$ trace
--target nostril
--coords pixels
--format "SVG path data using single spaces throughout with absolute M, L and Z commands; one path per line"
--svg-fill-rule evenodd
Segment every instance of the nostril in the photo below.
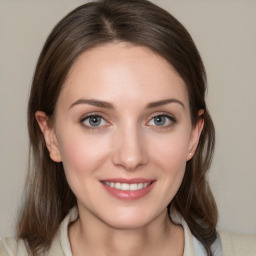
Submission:
M 147 162 L 146 158 L 145 153 L 137 151 L 138 152 L 130 152 L 119 150 L 114 154 L 113 159 L 113 163 L 116 165 L 122 166 L 124 168 L 128 170 L 135 170 L 139 168 L 139 167 L 143 165 Z
M 145 148 L 145 144 L 143 140 L 143 134 L 139 134 L 140 132 L 136 127 L 138 126 L 133 124 L 133 125 L 126 126 L 122 129 L 119 130 L 115 137 L 115 148 L 113 151 L 113 164 L 120 166 L 128 170 L 136 170 L 143 165 L 147 163 L 148 159 L 147 154 L 147 149 Z

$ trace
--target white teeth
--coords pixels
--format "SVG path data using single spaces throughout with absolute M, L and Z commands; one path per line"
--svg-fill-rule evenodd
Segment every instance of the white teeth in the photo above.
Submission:
M 130 184 L 130 190 L 134 191 L 137 190 L 138 190 L 138 184 Z
M 106 185 L 110 187 L 112 187 L 120 190 L 127 191 L 134 191 L 139 190 L 145 188 L 151 184 L 150 182 L 140 183 L 135 183 L 131 184 L 125 183 L 106 182 L 102 182 Z
M 143 183 L 139 183 L 138 185 L 138 189 L 142 189 L 143 187 Z
M 126 183 L 122 183 L 121 186 L 121 190 L 130 190 L 130 185 Z
M 117 189 L 121 189 L 121 183 L 114 183 L 114 187 Z

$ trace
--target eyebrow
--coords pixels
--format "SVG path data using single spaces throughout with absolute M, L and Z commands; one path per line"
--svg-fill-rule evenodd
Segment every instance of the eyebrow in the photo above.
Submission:
M 99 107 L 104 108 L 112 109 L 113 107 L 114 106 L 110 103 L 103 101 L 101 101 L 93 99 L 80 99 L 71 104 L 70 108 L 71 108 L 76 105 L 83 104 L 88 104 L 90 105 Z
M 171 103 L 176 103 L 180 104 L 183 108 L 185 108 L 184 104 L 180 101 L 178 99 L 170 98 L 172 99 L 167 99 L 163 100 L 150 103 L 147 106 L 147 108 L 153 108 L 157 107 Z
M 112 104 L 108 102 L 104 101 L 102 101 L 94 99 L 80 99 L 71 104 L 70 108 L 74 107 L 74 106 L 82 104 L 86 104 L 103 108 L 112 109 L 114 108 Z M 147 108 L 153 108 L 165 105 L 171 103 L 176 103 L 180 104 L 183 108 L 185 107 L 183 103 L 177 99 L 176 99 L 170 98 L 172 99 L 167 99 L 154 102 L 149 103 L 146 107 Z

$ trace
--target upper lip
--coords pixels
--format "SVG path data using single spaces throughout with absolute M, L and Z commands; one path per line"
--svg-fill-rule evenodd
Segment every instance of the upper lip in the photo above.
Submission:
M 152 179 L 138 178 L 127 179 L 125 178 L 111 178 L 109 179 L 103 179 L 99 181 L 103 182 L 107 182 L 122 183 L 132 184 L 137 183 L 150 183 L 156 180 Z

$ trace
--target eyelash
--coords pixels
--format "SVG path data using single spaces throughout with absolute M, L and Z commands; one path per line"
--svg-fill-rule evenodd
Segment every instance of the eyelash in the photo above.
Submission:
M 92 130 L 98 130 L 108 126 L 110 126 L 110 124 L 103 115 L 94 113 L 93 113 L 85 116 L 80 119 L 80 123 L 86 128 Z M 176 122 L 176 118 L 168 114 L 158 114 L 149 118 L 149 121 L 146 122 L 146 125 L 154 128 L 155 129 L 167 129 L 175 125 L 177 121 Z M 101 118 L 101 122 L 102 120 L 107 123 L 101 126 L 94 126 L 85 124 L 85 121 L 89 119 L 90 118 Z M 166 125 L 148 125 L 148 123 L 156 118 L 160 118 L 166 118 L 169 120 L 170 124 Z
M 168 119 L 169 123 L 170 124 L 164 125 L 147 125 L 150 126 L 154 129 L 162 130 L 164 129 L 168 129 L 172 127 L 176 124 L 177 121 L 176 118 L 168 114 L 162 113 L 161 114 L 157 114 L 149 118 L 149 122 L 148 120 L 147 124 L 152 121 L 156 118 L 163 118 L 163 117 L 167 119 Z
M 89 114 L 81 118 L 80 123 L 86 128 L 90 130 L 98 130 L 110 125 L 108 121 L 106 121 L 106 119 L 103 115 L 94 113 L 90 114 Z M 92 126 L 85 124 L 85 121 L 90 118 L 101 118 L 101 122 L 103 119 L 106 123 L 106 125 L 100 126 Z

